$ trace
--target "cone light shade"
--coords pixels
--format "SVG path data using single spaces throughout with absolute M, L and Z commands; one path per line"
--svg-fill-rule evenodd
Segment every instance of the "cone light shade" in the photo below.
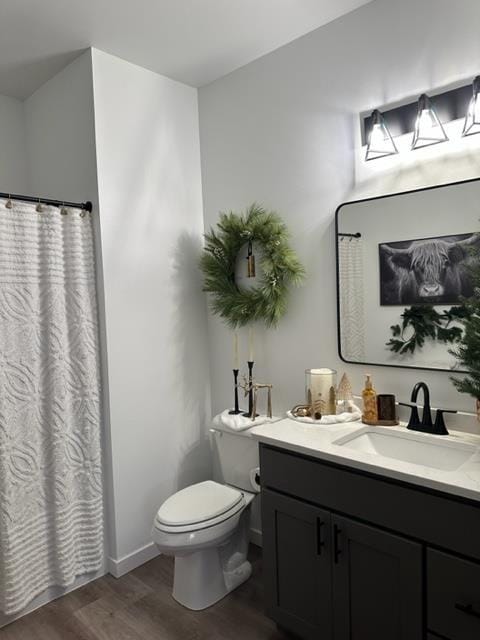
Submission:
M 473 82 L 473 94 L 469 104 L 468 110 L 465 119 L 462 135 L 465 136 L 472 135 L 480 132 L 480 76 L 477 76 Z
M 422 94 L 419 99 L 417 115 L 411 148 L 416 149 L 435 144 L 447 141 L 448 138 L 431 102 L 430 98 L 426 94 Z
M 387 156 L 397 154 L 398 151 L 382 115 L 377 109 L 372 112 L 372 126 L 369 135 L 365 159 L 366 161 L 384 157 Z

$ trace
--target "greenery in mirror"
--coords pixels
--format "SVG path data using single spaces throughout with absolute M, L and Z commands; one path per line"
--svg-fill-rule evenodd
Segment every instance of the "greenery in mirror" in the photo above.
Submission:
M 461 322 L 463 329 L 462 336 L 457 347 L 449 350 L 451 354 L 457 358 L 461 369 L 469 372 L 463 379 L 451 378 L 453 383 L 459 392 L 468 394 L 480 401 L 480 260 L 475 260 L 472 264 L 470 271 L 474 287 L 474 295 L 466 300 L 464 304 L 468 312 L 465 317 Z
M 290 246 L 288 229 L 276 212 L 268 211 L 256 204 L 252 204 L 243 215 L 232 212 L 221 214 L 216 230 L 211 229 L 205 236 L 205 245 L 200 265 L 204 275 L 204 290 L 211 294 L 210 300 L 212 311 L 219 316 L 232 328 L 243 326 L 253 321 L 262 320 L 269 326 L 276 325 L 287 309 L 288 292 L 290 285 L 299 285 L 305 277 L 305 271 L 296 254 Z M 248 289 L 240 289 L 235 280 L 235 271 L 237 256 L 241 248 L 248 242 L 256 243 L 261 249 L 260 263 L 262 272 L 258 286 Z
M 462 327 L 457 325 L 452 326 L 453 321 L 464 325 L 471 313 L 469 305 L 462 304 L 441 312 L 437 311 L 433 305 L 414 305 L 405 309 L 401 315 L 402 323 L 390 326 L 393 336 L 385 345 L 392 351 L 399 354 L 414 353 L 417 348 L 422 348 L 426 340 L 432 340 L 447 344 L 460 342 L 464 333 Z

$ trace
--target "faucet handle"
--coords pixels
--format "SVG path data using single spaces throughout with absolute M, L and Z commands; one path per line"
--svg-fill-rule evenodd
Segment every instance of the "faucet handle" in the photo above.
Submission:
M 411 403 L 399 402 L 398 405 L 405 406 L 411 408 L 411 413 L 409 421 L 407 425 L 407 429 L 413 429 L 417 428 L 420 424 L 420 420 L 418 412 L 418 408 L 416 404 Z
M 436 416 L 433 433 L 437 435 L 448 435 L 449 433 L 446 427 L 444 419 L 444 413 L 449 413 L 454 414 L 458 412 L 455 410 L 437 409 Z

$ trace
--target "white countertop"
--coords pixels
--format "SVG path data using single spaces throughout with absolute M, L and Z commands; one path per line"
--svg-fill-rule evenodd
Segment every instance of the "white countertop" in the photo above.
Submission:
M 256 427 L 250 430 L 251 436 L 261 442 L 291 451 L 301 453 L 318 459 L 325 460 L 425 487 L 475 500 L 480 502 L 480 437 L 452 430 L 449 436 L 435 436 L 414 431 L 406 431 L 405 426 L 393 427 L 369 427 L 370 431 L 374 430 L 380 433 L 390 433 L 394 430 L 413 435 L 415 439 L 438 442 L 440 438 L 443 442 L 458 443 L 467 443 L 476 447 L 476 451 L 464 464 L 454 471 L 447 471 L 411 463 L 377 454 L 354 450 L 334 443 L 344 436 L 353 435 L 365 429 L 365 425 L 359 422 L 346 424 L 322 425 L 312 425 L 301 423 L 287 418 L 277 422 Z

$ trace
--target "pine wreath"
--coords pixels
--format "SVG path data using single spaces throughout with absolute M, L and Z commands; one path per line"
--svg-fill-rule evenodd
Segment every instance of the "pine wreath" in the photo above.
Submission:
M 300 285 L 305 275 L 305 270 L 290 245 L 288 229 L 276 212 L 268 211 L 256 204 L 252 204 L 243 215 L 232 212 L 220 214 L 220 219 L 216 230 L 211 229 L 205 236 L 205 245 L 201 261 L 201 268 L 204 274 L 204 290 L 211 294 L 211 307 L 213 312 L 218 315 L 232 328 L 243 326 L 253 321 L 262 320 L 269 326 L 275 326 L 286 311 L 289 285 Z M 261 249 L 260 263 L 262 271 L 259 285 L 251 289 L 240 289 L 235 282 L 235 269 L 237 256 L 241 248 L 250 241 L 255 242 Z

